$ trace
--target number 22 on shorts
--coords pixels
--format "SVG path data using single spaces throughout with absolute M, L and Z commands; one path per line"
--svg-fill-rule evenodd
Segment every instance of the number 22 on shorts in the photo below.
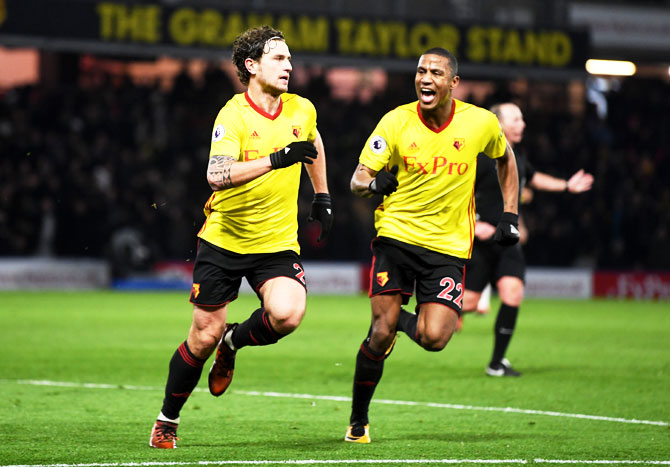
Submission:
M 293 268 L 299 271 L 295 276 L 303 285 L 305 284 L 305 280 L 304 276 L 305 274 L 303 269 L 302 268 L 298 263 L 294 263 Z
M 450 277 L 444 277 L 440 282 L 440 286 L 445 287 L 437 296 L 442 299 L 453 302 L 460 308 L 462 308 L 463 288 L 463 284 L 461 283 L 456 284 L 454 280 Z M 455 298 L 451 293 L 455 288 L 459 295 Z

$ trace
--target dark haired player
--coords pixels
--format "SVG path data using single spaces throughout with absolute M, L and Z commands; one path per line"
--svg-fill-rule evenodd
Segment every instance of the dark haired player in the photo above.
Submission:
M 372 243 L 373 256 L 370 291 L 372 314 L 370 331 L 358 350 L 354 377 L 352 409 L 345 442 L 370 443 L 368 409 L 375 389 L 382 376 L 384 361 L 392 350 L 397 330 L 403 331 L 418 344 L 429 351 L 438 351 L 444 348 L 453 334 L 462 307 L 464 264 L 471 254 L 475 220 L 474 191 L 477 156 L 481 151 L 497 161 L 500 184 L 505 200 L 505 211 L 497 227 L 497 238 L 504 243 L 517 243 L 518 181 L 514 155 L 501 130 L 495 115 L 488 111 L 453 98 L 453 91 L 459 83 L 456 58 L 444 48 L 431 48 L 420 57 L 414 83 L 419 101 L 399 106 L 383 117 L 366 143 L 351 181 L 351 189 L 358 196 L 385 195 L 375 214 L 376 237 Z M 417 315 L 400 309 L 407 302 L 415 289 L 417 297 Z
M 292 65 L 290 52 L 281 32 L 266 26 L 249 30 L 237 37 L 233 45 L 233 60 L 242 83 L 248 86 L 247 91 L 236 95 L 220 110 L 214 124 L 207 178 L 213 192 L 205 206 L 206 221 L 200 231 L 190 300 L 193 304 L 192 324 L 186 339 L 171 358 L 163 405 L 151 433 L 150 446 L 165 449 L 176 448 L 177 430 L 181 408 L 199 381 L 204 363 L 218 345 L 216 358 L 209 374 L 209 388 L 213 395 L 220 396 L 232 381 L 236 351 L 243 347 L 274 344 L 297 328 L 304 315 L 306 303 L 305 273 L 301 264 L 297 239 L 297 200 L 302 164 L 307 168 L 315 193 L 309 220 L 319 220 L 322 229 L 319 240 L 328 236 L 332 222 L 332 209 L 327 185 L 324 146 L 316 127 L 316 111 L 307 99 L 287 92 Z M 260 299 L 260 307 L 243 323 L 226 323 L 227 305 L 237 297 L 242 277 L 246 277 Z

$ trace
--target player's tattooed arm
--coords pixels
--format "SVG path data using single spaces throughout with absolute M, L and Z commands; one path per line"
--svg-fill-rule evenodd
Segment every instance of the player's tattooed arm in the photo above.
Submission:
M 220 191 L 243 185 L 271 171 L 272 169 L 271 161 L 269 157 L 263 157 L 248 161 L 238 161 L 235 157 L 223 155 L 215 155 L 210 158 L 207 170 L 207 180 L 213 191 Z
M 212 190 L 217 191 L 228 189 L 235 186 L 232 180 L 231 175 L 232 166 L 236 161 L 235 157 L 229 156 L 217 155 L 211 157 L 207 169 L 207 180 Z

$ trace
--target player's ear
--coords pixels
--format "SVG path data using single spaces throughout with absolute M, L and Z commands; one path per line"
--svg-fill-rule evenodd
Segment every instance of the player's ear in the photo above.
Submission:
M 451 90 L 455 89 L 458 85 L 460 81 L 460 76 L 456 75 L 451 78 L 450 87 Z
M 253 58 L 246 58 L 244 63 L 247 70 L 252 76 L 256 74 L 257 72 L 258 63 L 257 61 L 252 59 Z

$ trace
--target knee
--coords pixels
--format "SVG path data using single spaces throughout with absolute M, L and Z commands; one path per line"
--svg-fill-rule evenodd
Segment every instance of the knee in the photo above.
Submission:
M 391 328 L 387 323 L 382 323 L 378 322 L 373 324 L 370 339 L 370 346 L 376 351 L 382 352 L 387 350 L 393 342 L 396 334 L 395 328 Z
M 265 308 L 270 318 L 274 330 L 279 333 L 285 335 L 294 331 L 300 324 L 304 316 L 305 311 L 304 307 L 288 304 L 276 306 L 271 309 Z
M 448 335 L 436 333 L 427 332 L 424 334 L 420 334 L 420 339 L 421 345 L 425 350 L 435 352 L 443 350 L 446 346 L 451 336 L 452 335 Z
M 435 352 L 444 349 L 450 340 L 456 329 L 458 317 L 456 313 L 453 313 L 453 319 L 450 319 L 438 326 L 426 326 L 419 331 L 420 345 L 426 350 Z
M 209 357 L 220 341 L 223 328 L 217 330 L 212 327 L 201 329 L 196 329 L 192 327 L 188 339 L 189 348 L 193 354 L 199 358 L 205 359 Z
M 522 281 L 515 277 L 504 277 L 497 283 L 498 287 L 500 299 L 502 302 L 508 305 L 517 307 L 521 305 L 524 293 L 524 286 Z
M 523 298 L 523 290 L 524 289 L 520 288 L 513 287 L 508 289 L 501 289 L 500 294 L 500 298 L 501 302 L 507 305 L 515 307 L 519 307 L 521 305 Z
M 389 329 L 385 328 L 378 328 L 373 330 L 371 337 L 376 341 L 383 344 L 388 344 L 392 341 L 395 336 L 395 332 L 391 332 Z

